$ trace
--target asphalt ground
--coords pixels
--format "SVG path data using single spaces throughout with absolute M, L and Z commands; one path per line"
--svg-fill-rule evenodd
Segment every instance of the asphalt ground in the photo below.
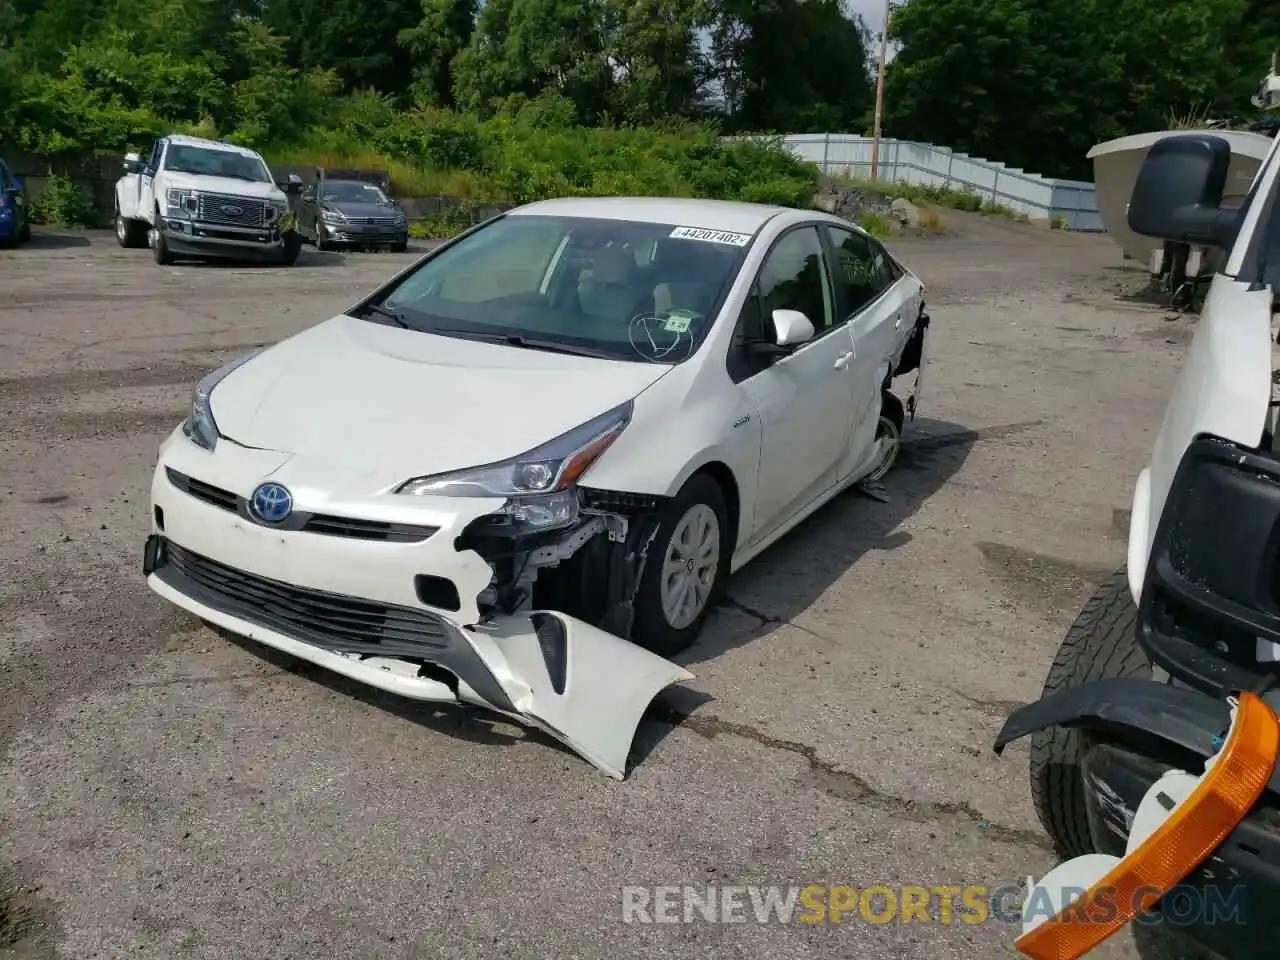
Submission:
M 624 887 L 757 884 L 916 887 L 1022 884 L 1054 863 L 1029 801 L 1025 743 L 996 758 L 989 746 L 1007 711 L 1037 695 L 1062 635 L 1097 582 L 1122 565 L 1131 486 L 1144 463 L 1189 334 L 1189 322 L 1115 296 L 1132 271 L 1107 239 L 958 215 L 948 235 L 892 245 L 927 282 L 934 321 L 923 401 L 883 502 L 847 493 L 738 574 L 700 642 L 682 658 L 697 679 L 665 695 L 639 730 L 635 770 L 619 784 L 545 738 L 508 724 L 385 698 L 255 645 L 217 635 L 148 592 L 140 570 L 156 446 L 184 414 L 193 382 L 227 360 L 334 315 L 416 256 L 305 252 L 292 269 L 154 265 L 146 251 L 118 249 L 111 234 L 39 234 L 32 245 L 0 257 L 0 946 L 20 958 L 606 958 L 1012 957 L 1013 925 L 939 920 L 873 923 L 856 909 L 837 922 L 734 922 L 623 922 Z M 1127 932 L 1099 955 L 1137 956 Z

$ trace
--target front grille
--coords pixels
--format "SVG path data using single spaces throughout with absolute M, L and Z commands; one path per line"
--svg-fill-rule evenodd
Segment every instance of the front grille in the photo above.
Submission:
M 367 540 L 404 543 L 421 542 L 436 533 L 438 528 L 428 526 L 403 524 L 340 517 L 328 515 L 313 514 L 302 527 L 305 532 Z
M 331 515 L 296 512 L 290 521 L 275 528 L 286 530 L 372 541 L 403 543 L 425 542 L 439 530 L 431 526 L 349 518 Z M 166 468 L 168 479 L 176 488 L 205 503 L 240 515 L 251 520 L 246 499 L 228 491 L 196 479 L 170 468 Z
M 400 221 L 396 218 L 392 217 L 371 217 L 367 218 L 350 218 L 348 222 L 354 224 L 378 226 L 390 227 L 400 225 Z
M 201 501 L 226 510 L 236 511 L 238 499 L 234 493 L 216 487 L 176 471 L 170 468 L 166 468 L 167 477 L 174 486 L 191 496 Z
M 267 226 L 272 211 L 268 203 L 261 200 L 216 194 L 199 194 L 197 219 L 207 223 L 256 228 Z
M 156 572 L 161 579 L 211 608 L 326 649 L 338 652 L 388 656 L 425 656 L 450 646 L 450 629 L 441 618 L 427 611 L 393 605 L 301 587 L 241 571 L 166 541 L 162 564 Z

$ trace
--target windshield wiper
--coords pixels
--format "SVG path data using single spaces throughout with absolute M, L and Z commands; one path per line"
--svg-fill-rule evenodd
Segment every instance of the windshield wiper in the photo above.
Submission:
M 402 313 L 391 309 L 377 303 L 369 303 L 364 305 L 363 310 L 367 310 L 389 319 L 399 326 L 406 329 L 414 329 L 405 319 Z
M 531 338 L 521 335 L 484 332 L 451 328 L 427 328 L 425 332 L 461 338 L 501 344 L 518 348 L 601 359 L 612 359 L 611 355 L 601 350 L 568 344 L 557 341 L 538 338 Z

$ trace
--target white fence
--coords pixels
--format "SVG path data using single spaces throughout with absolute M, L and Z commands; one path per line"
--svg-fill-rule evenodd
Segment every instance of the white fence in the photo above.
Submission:
M 879 155 L 879 178 L 885 181 L 968 189 L 990 202 L 1017 210 L 1035 219 L 1063 218 L 1071 231 L 1104 232 L 1098 211 L 1094 183 L 1049 178 L 931 144 L 882 138 Z M 872 163 L 872 138 L 841 134 L 793 134 L 782 138 L 797 156 L 817 164 L 825 173 L 869 180 Z

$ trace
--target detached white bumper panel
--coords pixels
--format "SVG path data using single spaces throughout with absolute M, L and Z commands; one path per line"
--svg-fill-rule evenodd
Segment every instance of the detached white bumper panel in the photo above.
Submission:
M 399 608 L 271 581 L 221 565 L 153 535 L 148 540 L 143 563 L 149 586 L 161 596 L 212 623 L 371 686 L 418 700 L 469 703 L 482 706 L 550 734 L 613 778 L 625 779 L 627 760 L 639 722 L 652 699 L 665 687 L 693 677 L 688 671 L 618 637 L 554 610 L 503 618 L 481 628 L 465 629 L 423 609 Z M 446 672 L 424 670 L 422 664 L 434 665 Z

